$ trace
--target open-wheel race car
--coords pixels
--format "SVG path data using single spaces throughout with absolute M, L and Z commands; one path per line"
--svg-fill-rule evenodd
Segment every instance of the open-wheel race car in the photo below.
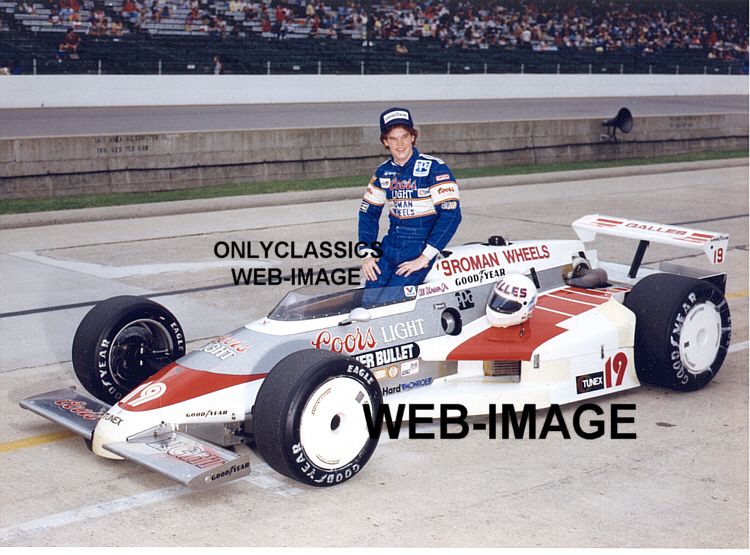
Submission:
M 724 296 L 726 275 L 667 263 L 654 270 L 640 266 L 650 241 L 704 251 L 713 265 L 725 261 L 729 236 L 723 234 L 591 214 L 572 223 L 580 240 L 542 240 L 507 242 L 501 237 L 451 248 L 440 255 L 422 285 L 385 291 L 359 289 L 313 294 L 292 290 L 266 317 L 221 336 L 187 355 L 182 326 L 170 311 L 145 297 L 118 296 L 100 303 L 85 316 L 76 333 L 72 351 L 74 371 L 87 393 L 71 388 L 26 398 L 20 405 L 81 434 L 97 456 L 130 459 L 194 488 L 226 482 L 250 473 L 249 452 L 231 448 L 244 441 L 255 445 L 265 461 L 278 472 L 309 485 L 328 486 L 348 480 L 362 469 L 376 448 L 379 437 L 368 430 L 366 413 L 376 414 L 386 398 L 388 404 L 464 404 L 469 415 L 486 414 L 490 403 L 519 407 L 532 402 L 539 408 L 583 400 L 649 383 L 684 391 L 702 388 L 718 373 L 726 354 L 731 332 L 730 312 Z M 600 261 L 596 251 L 585 247 L 599 233 L 640 241 L 630 264 Z

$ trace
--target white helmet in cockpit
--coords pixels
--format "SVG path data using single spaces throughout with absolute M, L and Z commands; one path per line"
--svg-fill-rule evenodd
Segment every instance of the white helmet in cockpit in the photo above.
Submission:
M 537 297 L 537 289 L 532 280 L 524 275 L 516 273 L 507 275 L 497 282 L 488 300 L 486 308 L 486 316 L 491 325 L 495 327 L 507 327 L 520 324 L 529 319 L 535 305 Z

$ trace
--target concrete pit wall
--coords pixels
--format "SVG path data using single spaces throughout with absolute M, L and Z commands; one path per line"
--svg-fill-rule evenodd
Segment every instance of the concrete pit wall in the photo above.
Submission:
M 378 129 L 372 126 L 335 128 L 262 130 L 5 139 L 0 140 L 0 199 L 47 197 L 87 193 L 160 191 L 236 183 L 368 174 L 385 158 L 385 150 L 378 146 Z M 631 134 L 619 135 L 619 143 L 602 142 L 602 119 L 570 119 L 422 125 L 418 145 L 422 151 L 440 156 L 453 168 L 648 157 L 692 152 L 748 149 L 748 122 L 745 114 L 701 115 L 637 117 Z

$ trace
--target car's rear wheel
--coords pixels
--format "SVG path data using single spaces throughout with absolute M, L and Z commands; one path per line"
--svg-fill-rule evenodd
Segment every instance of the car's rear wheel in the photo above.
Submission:
M 323 487 L 342 483 L 357 474 L 367 462 L 377 446 L 379 436 L 371 437 L 365 419 L 366 404 L 375 415 L 382 401 L 382 395 L 376 379 L 369 370 L 357 361 L 331 352 L 311 349 L 293 353 L 278 363 L 265 380 L 258 394 L 253 411 L 253 433 L 256 445 L 263 458 L 272 468 L 289 477 L 309 485 Z
M 731 319 L 728 305 L 721 290 L 711 283 L 706 281 L 673 274 L 652 274 L 639 281 L 626 297 L 625 304 L 636 315 L 635 343 L 634 347 L 636 371 L 640 381 L 683 391 L 695 390 L 703 387 L 717 374 L 725 358 L 731 335 Z
M 72 358 L 75 373 L 84 388 L 100 400 L 114 404 L 161 368 L 185 354 L 185 342 L 181 324 L 171 312 L 156 302 L 136 296 L 120 296 L 108 299 L 98 304 L 88 312 L 78 327 L 73 341 Z

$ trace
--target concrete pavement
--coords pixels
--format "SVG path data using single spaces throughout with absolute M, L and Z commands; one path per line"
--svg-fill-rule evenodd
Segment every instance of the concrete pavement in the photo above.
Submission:
M 733 342 L 721 372 L 707 388 L 687 395 L 647 386 L 599 400 L 607 412 L 613 403 L 635 403 L 635 440 L 565 440 L 555 433 L 547 440 L 492 440 L 478 432 L 460 440 L 383 440 L 363 472 L 346 484 L 325 490 L 308 488 L 274 473 L 252 452 L 253 473 L 249 477 L 206 493 L 191 493 L 135 464 L 94 458 L 80 439 L 60 434 L 59 427 L 17 407 L 19 398 L 75 384 L 69 353 L 72 334 L 86 308 L 64 308 L 124 292 L 148 294 L 178 314 L 194 347 L 211 337 L 266 314 L 286 291 L 285 287 L 229 286 L 229 269 L 212 254 L 216 241 L 334 239 L 353 237 L 360 194 L 304 204 L 272 204 L 150 215 L 125 219 L 89 218 L 85 221 L 4 229 L 0 235 L 0 392 L 0 454 L 5 474 L 0 493 L 9 509 L 0 513 L 0 545 L 138 546 L 316 546 L 639 547 L 748 548 L 748 176 L 746 159 L 742 166 L 725 160 L 709 168 L 639 168 L 636 174 L 562 180 L 554 173 L 522 186 L 514 176 L 502 187 L 463 188 L 464 220 L 454 243 L 483 240 L 496 233 L 514 239 L 575 238 L 569 223 L 586 213 L 603 213 L 730 233 L 727 296 L 733 316 Z M 646 265 L 668 260 L 705 267 L 705 256 L 654 244 L 646 254 Z M 595 244 L 603 260 L 629 261 L 635 242 L 605 238 Z M 288 260 L 267 260 L 285 269 L 302 263 Z M 562 408 L 567 420 L 575 405 Z

